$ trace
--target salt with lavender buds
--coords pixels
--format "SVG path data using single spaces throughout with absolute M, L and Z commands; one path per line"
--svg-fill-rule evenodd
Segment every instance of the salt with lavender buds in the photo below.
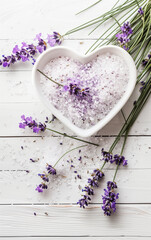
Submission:
M 99 55 L 91 61 L 85 64 L 83 64 L 76 60 L 72 59 L 68 57 L 61 56 L 53 59 L 44 67 L 43 72 L 55 81 L 65 86 L 75 85 L 84 90 L 88 89 L 87 93 L 82 97 L 80 97 L 75 94 L 69 94 L 69 91 L 66 91 L 64 87 L 61 87 L 47 79 L 47 78 L 41 75 L 41 79 L 40 81 L 41 87 L 44 97 L 60 111 L 66 117 L 74 124 L 79 127 L 86 129 L 94 125 L 99 121 L 103 119 L 114 107 L 118 102 L 125 92 L 126 90 L 129 78 L 129 71 L 127 66 L 123 59 L 119 56 L 109 53 Z

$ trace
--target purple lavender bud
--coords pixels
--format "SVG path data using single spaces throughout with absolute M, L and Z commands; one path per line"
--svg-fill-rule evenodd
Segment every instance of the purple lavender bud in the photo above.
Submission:
M 52 35 L 48 34 L 47 36 L 47 40 L 48 44 L 52 47 L 55 46 L 56 42 L 59 46 L 62 42 L 62 38 L 63 39 L 61 35 L 59 33 L 55 32 L 54 31 Z
M 99 180 L 103 178 L 104 174 L 103 172 L 98 169 L 96 169 L 93 171 L 95 174 L 95 179 Z
M 49 187 L 44 183 L 40 183 L 42 184 L 39 184 L 35 190 L 39 192 L 43 192 L 43 189 L 47 189 Z
M 86 186 L 83 190 L 82 188 L 82 192 L 85 192 L 89 195 L 94 195 L 94 193 L 93 188 L 92 188 L 88 186 Z
M 64 85 L 63 89 L 65 90 L 63 91 L 68 91 L 69 87 L 70 86 Z
M 33 121 L 32 117 L 25 117 L 25 115 L 23 115 L 22 114 L 21 119 L 23 122 L 19 123 L 19 128 L 21 128 L 25 129 L 26 125 L 27 126 L 32 129 L 34 133 L 39 133 L 40 131 L 43 132 L 46 130 L 46 124 L 38 123 L 34 120 Z
M 138 12 L 142 17 L 144 14 L 144 10 L 143 12 L 142 7 L 140 7 L 138 11 Z
M 117 33 L 116 36 L 117 40 L 120 44 L 125 50 L 129 50 L 128 49 L 127 45 L 130 40 L 129 36 L 133 33 L 132 29 L 129 23 L 129 22 L 125 23 L 124 23 L 122 27 L 121 25 L 120 31 L 121 29 L 122 33 Z
M 88 184 L 93 187 L 98 187 L 99 185 L 98 184 L 98 180 L 94 178 L 91 179 L 90 177 L 88 180 Z
M 77 174 L 77 178 L 81 179 L 81 175 Z
M 56 175 L 56 171 L 51 165 L 47 164 L 46 167 L 47 172 L 48 170 L 48 174 Z
M 134 32 L 132 30 L 129 22 L 125 23 L 124 22 L 123 26 L 120 27 L 122 28 L 120 28 L 122 32 L 128 35 L 130 35 Z
M 105 152 L 103 147 L 102 149 L 101 152 L 102 150 L 103 159 L 102 160 L 106 161 L 104 162 L 108 162 L 112 161 L 113 156 L 112 155 L 112 154 L 106 151 Z
M 49 182 L 49 180 L 48 175 L 44 174 L 39 174 L 37 175 L 41 177 L 43 181 L 48 182 Z
M 87 206 L 88 206 L 90 200 L 91 202 L 91 198 L 89 196 L 85 195 L 84 194 L 83 198 L 82 198 L 76 203 L 80 205 L 80 209 L 81 207 L 84 208 Z

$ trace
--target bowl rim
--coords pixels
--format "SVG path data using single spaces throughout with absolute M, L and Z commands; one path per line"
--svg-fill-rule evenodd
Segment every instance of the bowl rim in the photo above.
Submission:
M 79 136 L 82 137 L 89 137 L 101 129 L 108 123 L 109 123 L 114 116 L 119 112 L 128 100 L 132 93 L 134 89 L 136 83 L 137 73 L 136 67 L 134 61 L 128 52 L 123 49 L 120 47 L 112 45 L 106 45 L 108 46 L 103 46 L 89 54 L 85 55 L 80 54 L 78 53 L 74 50 L 68 47 L 61 46 L 57 46 L 49 49 L 43 52 L 37 59 L 32 71 L 32 82 L 37 93 L 39 98 L 48 109 L 54 115 L 65 125 L 71 130 Z M 100 54 L 108 50 L 110 52 L 114 52 L 114 54 L 121 55 L 124 60 L 129 67 L 129 79 L 125 93 L 109 113 L 101 120 L 96 124 L 87 129 L 84 129 L 76 126 L 58 110 L 49 102 L 49 105 L 46 99 L 44 100 L 43 94 L 42 93 L 39 88 L 40 85 L 38 81 L 37 74 L 37 68 L 40 68 L 40 66 L 44 59 L 49 56 L 50 57 L 50 54 L 56 51 L 57 52 L 63 52 L 63 51 L 67 53 L 67 55 L 71 55 L 75 60 L 75 55 L 79 60 L 87 62 L 91 61 L 87 59 L 93 58 L 92 59 L 98 54 Z M 49 58 L 48 63 L 51 59 L 55 58 L 53 56 L 53 58 Z M 63 56 L 63 53 L 60 53 L 61 56 Z

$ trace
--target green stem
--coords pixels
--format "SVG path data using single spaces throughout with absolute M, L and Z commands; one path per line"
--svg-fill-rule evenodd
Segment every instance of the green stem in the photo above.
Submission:
M 76 14 L 76 15 L 80 14 L 85 11 L 96 5 L 103 0 L 98 0 L 98 1 L 88 7 L 77 13 Z
M 106 163 L 105 160 L 100 170 L 101 171 L 102 171 Z
M 120 155 L 122 156 L 123 152 L 126 142 L 128 136 L 128 132 L 130 131 L 127 131 L 125 136 L 123 144 Z M 114 174 L 113 181 L 114 182 L 116 177 L 119 166 L 119 164 L 117 164 L 116 169 Z
M 58 85 L 59 86 L 63 86 L 61 87 L 65 86 L 55 81 L 42 72 L 42 71 L 38 69 L 36 70 L 40 73 L 52 82 Z
M 62 133 L 52 129 L 49 128 L 45 128 L 48 130 L 61 135 L 65 137 L 66 137 L 79 141 L 89 144 L 96 146 L 99 146 L 99 144 L 93 143 L 88 141 L 82 140 L 84 139 L 79 139 L 79 138 L 68 135 L 66 133 Z
M 63 154 L 57 161 L 53 167 L 55 168 L 55 167 L 58 163 L 64 156 L 70 152 L 75 150 L 79 148 L 86 147 L 88 145 L 81 145 L 83 146 L 79 146 L 72 149 Z

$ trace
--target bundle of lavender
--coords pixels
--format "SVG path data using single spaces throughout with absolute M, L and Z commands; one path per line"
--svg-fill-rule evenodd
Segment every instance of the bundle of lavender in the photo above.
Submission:
M 105 13 L 97 18 L 91 20 L 67 32 L 65 35 L 68 35 L 75 32 L 94 25 L 94 29 L 90 33 L 90 34 L 97 29 L 98 32 L 100 26 L 104 23 L 112 19 L 114 22 L 107 31 L 104 32 L 94 43 L 88 50 L 87 53 L 96 49 L 103 45 L 114 44 L 118 45 L 128 51 L 135 61 L 137 68 L 140 72 L 137 78 L 137 84 L 140 83 L 141 84 L 140 91 L 140 95 L 134 103 L 134 105 L 130 113 L 118 135 L 115 139 L 109 150 L 107 151 L 102 150 L 103 158 L 103 165 L 99 169 L 95 169 L 92 175 L 92 179 L 88 179 L 88 183 L 82 191 L 85 193 L 82 197 L 78 202 L 79 206 L 84 208 L 90 203 L 91 197 L 94 193 L 94 187 L 98 187 L 98 183 L 104 175 L 103 169 L 106 163 L 113 163 L 117 165 L 116 168 L 115 173 L 112 180 L 107 182 L 107 189 L 104 190 L 104 195 L 102 196 L 103 204 L 102 208 L 105 215 L 110 216 L 116 209 L 116 201 L 120 195 L 115 192 L 117 185 L 115 180 L 119 166 L 122 164 L 123 166 L 127 165 L 127 161 L 123 155 L 124 149 L 129 131 L 134 123 L 149 97 L 151 93 L 151 28 L 151 0 L 126 0 L 124 4 L 118 5 L 120 1 L 118 0 L 111 10 Z M 120 140 L 123 136 L 123 144 L 120 153 L 113 154 L 114 149 Z M 99 1 L 94 4 L 83 11 L 88 9 L 102 1 Z

